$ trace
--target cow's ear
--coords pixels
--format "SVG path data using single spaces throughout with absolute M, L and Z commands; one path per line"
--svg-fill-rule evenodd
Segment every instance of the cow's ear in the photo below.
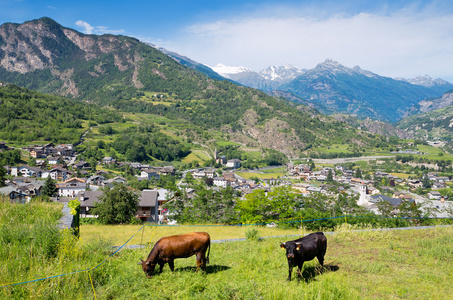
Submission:
M 282 249 L 286 249 L 286 243 L 281 243 L 281 245 L 280 245 Z

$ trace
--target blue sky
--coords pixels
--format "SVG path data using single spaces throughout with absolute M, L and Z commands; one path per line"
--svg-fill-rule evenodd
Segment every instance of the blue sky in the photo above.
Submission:
M 139 1 L 33 0 L 0 0 L 0 24 L 7 22 L 20 23 L 45 16 L 52 18 L 62 25 L 85 33 L 96 34 L 111 33 L 132 36 L 182 54 L 202 63 L 213 66 L 219 63 L 234 66 L 243 66 L 258 71 L 272 65 L 293 64 L 301 68 L 312 68 L 327 58 L 333 59 L 349 67 L 358 66 L 384 76 L 397 77 L 412 77 L 425 74 L 453 82 L 453 0 L 418 1 L 390 0 L 386 1 L 348 0 L 343 1 L 325 0 L 236 1 L 198 0 L 184 1 L 162 0 Z

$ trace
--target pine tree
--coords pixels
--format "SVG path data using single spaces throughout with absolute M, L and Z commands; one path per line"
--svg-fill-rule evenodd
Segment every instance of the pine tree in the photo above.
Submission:
M 326 181 L 328 182 L 332 182 L 333 180 L 333 174 L 332 169 L 329 169 L 327 176 L 327 177 Z
M 57 195 L 58 189 L 57 189 L 55 181 L 49 176 L 48 176 L 45 181 L 45 183 L 42 189 L 41 194 L 45 196 L 53 197 Z

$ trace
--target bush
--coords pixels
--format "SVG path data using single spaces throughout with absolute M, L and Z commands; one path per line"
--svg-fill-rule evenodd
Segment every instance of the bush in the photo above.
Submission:
M 247 239 L 247 240 L 252 241 L 256 241 L 260 240 L 260 236 L 259 231 L 255 228 L 250 228 L 252 229 L 248 229 L 245 234 Z

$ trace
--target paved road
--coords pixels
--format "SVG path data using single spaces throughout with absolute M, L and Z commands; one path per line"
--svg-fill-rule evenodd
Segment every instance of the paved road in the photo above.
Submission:
M 349 162 L 364 161 L 368 161 L 372 160 L 383 159 L 393 158 L 396 156 L 365 156 L 361 157 L 354 157 L 346 158 L 326 159 L 313 159 L 313 162 L 317 163 L 326 164 L 341 164 Z

